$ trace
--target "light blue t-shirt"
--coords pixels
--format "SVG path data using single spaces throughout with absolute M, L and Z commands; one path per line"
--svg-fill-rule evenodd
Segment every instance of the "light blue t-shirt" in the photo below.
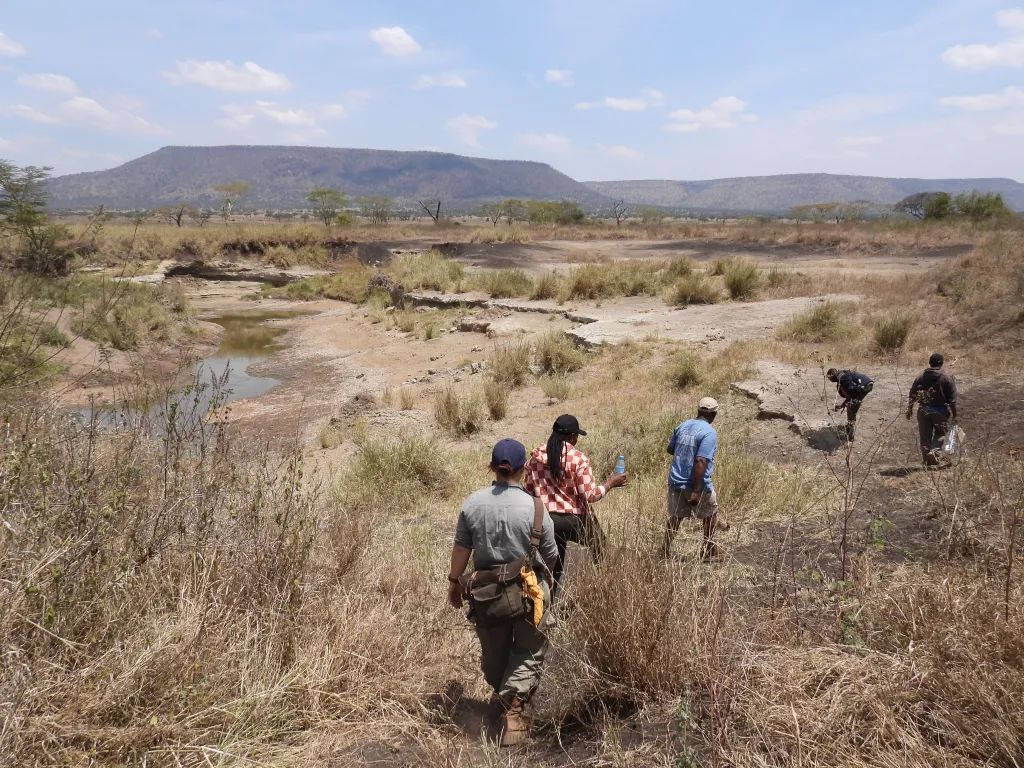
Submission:
M 704 458 L 708 461 L 703 481 L 703 489 L 709 492 L 713 490 L 712 475 L 717 444 L 717 432 L 709 423 L 701 419 L 690 419 L 678 426 L 673 433 L 668 448 L 674 455 L 669 475 L 669 486 L 673 488 L 691 490 L 693 469 L 697 457 Z

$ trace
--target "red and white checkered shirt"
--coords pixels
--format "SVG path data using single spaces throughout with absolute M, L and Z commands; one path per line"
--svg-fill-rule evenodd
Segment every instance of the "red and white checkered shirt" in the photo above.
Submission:
M 586 515 L 590 505 L 599 501 L 607 494 L 607 489 L 595 480 L 590 460 L 573 446 L 566 443 L 563 448 L 562 475 L 555 480 L 548 466 L 548 458 L 546 444 L 535 449 L 527 463 L 524 484 L 525 489 L 531 494 L 540 498 L 549 513 Z

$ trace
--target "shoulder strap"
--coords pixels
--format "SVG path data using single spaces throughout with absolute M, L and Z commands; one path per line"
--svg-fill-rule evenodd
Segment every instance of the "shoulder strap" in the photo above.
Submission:
M 534 497 L 534 513 L 533 528 L 531 538 L 531 546 L 535 551 L 539 546 L 541 541 L 543 530 L 543 520 L 545 510 L 542 501 L 539 497 Z

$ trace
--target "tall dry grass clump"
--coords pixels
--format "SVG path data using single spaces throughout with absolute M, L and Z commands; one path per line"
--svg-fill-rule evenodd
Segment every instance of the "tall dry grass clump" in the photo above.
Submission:
M 483 408 L 479 394 L 475 392 L 457 392 L 455 388 L 449 386 L 439 392 L 435 399 L 434 410 L 435 421 L 443 430 L 453 437 L 459 438 L 471 436 L 482 429 L 484 420 L 483 415 Z
M 586 364 L 586 355 L 565 333 L 556 330 L 547 333 L 540 337 L 535 344 L 534 357 L 537 366 L 542 373 L 562 376 L 580 369 Z
M 874 322 L 873 333 L 875 342 L 881 352 L 894 352 L 904 348 L 916 324 L 916 317 L 911 313 L 900 310 L 895 310 L 879 318 Z
M 471 243 L 489 244 L 500 243 L 531 243 L 530 235 L 522 225 L 512 225 L 488 228 L 483 227 L 475 229 L 469 239 Z
M 732 299 L 749 299 L 755 296 L 762 283 L 762 277 L 761 272 L 756 263 L 748 259 L 734 259 L 727 262 L 722 273 L 723 279 L 726 287 Z
M 721 299 L 721 291 L 720 287 L 703 275 L 694 273 L 680 278 L 671 287 L 668 297 L 669 302 L 678 306 L 686 306 L 692 304 L 715 304 Z
M 494 380 L 514 389 L 523 385 L 531 373 L 531 352 L 530 347 L 527 343 L 519 342 L 512 342 L 496 346 L 487 363 L 487 368 Z
M 484 398 L 490 418 L 495 421 L 503 420 L 507 416 L 508 410 L 508 403 L 511 392 L 509 385 L 505 383 L 492 378 L 485 383 L 484 388 Z
M 535 291 L 535 284 L 533 278 L 522 269 L 500 269 L 498 270 L 486 270 L 474 275 L 471 281 L 472 286 L 484 291 L 492 298 L 507 298 L 530 297 Z
M 777 335 L 780 339 L 816 343 L 837 341 L 850 335 L 855 328 L 848 319 L 855 309 L 848 303 L 832 301 L 815 302 L 812 307 L 797 315 L 780 327 Z
M 700 355 L 693 350 L 683 349 L 672 355 L 664 370 L 664 376 L 675 387 L 682 390 L 701 383 L 704 377 L 704 363 Z
M 388 266 L 387 272 L 404 290 L 434 290 L 443 293 L 462 291 L 466 273 L 461 263 L 445 256 L 435 249 L 422 254 L 404 254 Z

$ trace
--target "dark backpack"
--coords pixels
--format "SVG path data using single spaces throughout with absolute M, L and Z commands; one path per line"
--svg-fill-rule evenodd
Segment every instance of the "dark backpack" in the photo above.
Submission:
M 867 376 L 863 374 L 855 372 L 849 372 L 845 379 L 845 390 L 849 398 L 859 400 L 867 396 L 873 390 L 873 381 Z

